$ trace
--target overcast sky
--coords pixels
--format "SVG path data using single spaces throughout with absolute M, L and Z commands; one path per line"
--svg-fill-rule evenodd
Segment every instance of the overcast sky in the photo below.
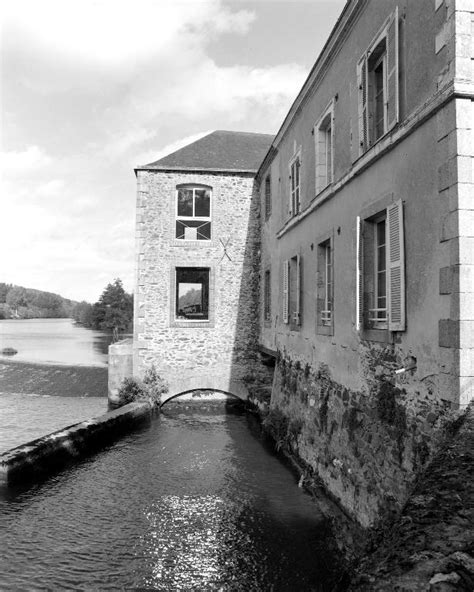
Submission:
M 133 291 L 135 181 L 134 166 L 148 163 L 215 129 L 276 133 L 343 7 L 346 0 L 271 1 L 175 0 L 12 0 L 1 4 L 1 126 L 0 281 L 55 292 L 75 300 L 96 301 L 107 284 L 120 276 L 127 291 Z

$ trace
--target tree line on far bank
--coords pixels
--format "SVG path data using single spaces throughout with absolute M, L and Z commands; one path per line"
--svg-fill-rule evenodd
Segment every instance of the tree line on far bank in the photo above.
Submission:
M 53 293 L 43 291 L 5 283 L 0 283 L 0 319 L 12 319 L 16 318 L 20 319 L 43 318 L 60 318 L 71 317 L 72 311 L 76 303 L 70 300 Z
M 117 278 L 114 282 L 107 285 L 99 299 L 96 303 L 92 304 L 83 301 L 75 304 L 72 310 L 72 318 L 78 323 L 86 327 L 104 331 L 110 331 L 116 334 L 132 332 L 133 322 L 133 295 L 127 293 L 124 289 L 121 280 Z

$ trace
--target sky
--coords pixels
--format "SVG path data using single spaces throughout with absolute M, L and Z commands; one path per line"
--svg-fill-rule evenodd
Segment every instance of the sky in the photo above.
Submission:
M 107 284 L 120 277 L 127 291 L 133 292 L 136 181 L 133 167 L 151 162 L 216 129 L 276 133 L 344 6 L 346 0 L 232 0 L 17 0 L 3 3 L 0 9 L 0 281 L 53 292 L 74 300 L 96 301 Z

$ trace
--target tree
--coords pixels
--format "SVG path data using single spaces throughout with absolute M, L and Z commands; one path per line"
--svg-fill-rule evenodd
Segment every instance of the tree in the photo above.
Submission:
M 98 302 L 94 304 L 92 314 L 94 326 L 99 329 L 117 332 L 126 332 L 131 326 L 133 315 L 133 297 L 124 290 L 121 279 L 117 278 L 105 288 Z
M 16 311 L 20 306 L 27 306 L 28 302 L 27 301 L 27 294 L 25 288 L 15 286 L 10 289 L 6 297 L 6 303 L 10 306 Z

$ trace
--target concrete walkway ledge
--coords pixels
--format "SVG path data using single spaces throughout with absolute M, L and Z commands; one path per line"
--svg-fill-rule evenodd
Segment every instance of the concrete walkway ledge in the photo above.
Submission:
M 134 402 L 99 416 L 65 428 L 9 450 L 0 455 L 0 486 L 32 481 L 52 472 L 56 471 L 73 460 L 81 458 L 99 450 L 139 424 L 151 418 L 154 408 L 150 402 Z

